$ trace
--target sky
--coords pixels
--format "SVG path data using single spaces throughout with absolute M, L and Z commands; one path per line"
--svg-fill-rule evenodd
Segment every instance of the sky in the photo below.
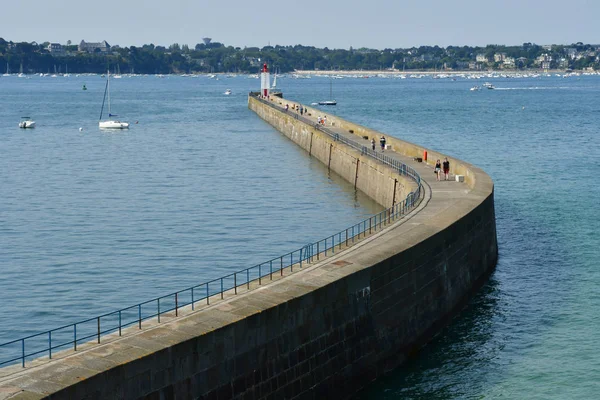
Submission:
M 43 0 L 2 1 L 0 20 L 0 37 L 17 42 L 56 42 L 64 44 L 69 40 L 76 44 L 83 40 L 90 42 L 107 41 L 110 45 L 137 46 L 150 43 L 167 46 L 173 43 L 186 44 L 191 47 L 202 42 L 202 37 L 210 37 L 215 41 L 236 47 L 262 47 L 268 45 L 301 45 L 334 48 L 405 48 L 424 45 L 455 45 L 484 46 L 488 44 L 519 45 L 526 42 L 541 44 L 600 43 L 600 25 L 597 21 L 600 10 L 600 0 L 419 0 L 283 0 L 277 1 L 235 0 L 105 0 L 101 1 L 79 0 L 62 0 L 58 2 Z

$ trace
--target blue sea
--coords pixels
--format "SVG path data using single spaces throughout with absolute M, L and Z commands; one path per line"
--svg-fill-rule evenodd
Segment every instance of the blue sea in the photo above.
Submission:
M 253 265 L 325 237 L 381 209 L 247 110 L 247 92 L 259 88 L 259 80 L 239 77 L 124 76 L 111 82 L 112 111 L 133 124 L 128 131 L 104 132 L 97 128 L 105 82 L 100 76 L 0 78 L 0 342 L 43 331 L 160 296 Z M 378 77 L 334 79 L 332 89 L 339 106 L 323 110 L 403 139 L 453 155 L 483 168 L 494 179 L 499 252 L 497 271 L 458 317 L 411 361 L 358 394 L 363 399 L 595 398 L 600 388 L 600 319 L 598 207 L 600 188 L 595 182 L 600 158 L 600 76 L 541 76 L 518 78 L 488 77 L 496 90 L 469 91 L 484 80 L 415 78 L 399 79 Z M 276 80 L 284 95 L 307 104 L 329 98 L 329 78 L 293 79 L 288 76 Z M 17 128 L 20 116 L 29 116 L 38 122 L 34 131 Z

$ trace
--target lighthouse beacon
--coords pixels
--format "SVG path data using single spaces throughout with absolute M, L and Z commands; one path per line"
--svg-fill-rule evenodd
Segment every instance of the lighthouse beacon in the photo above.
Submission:
M 265 63 L 262 70 L 261 75 L 261 93 L 263 97 L 268 98 L 270 91 L 270 75 L 268 71 L 267 64 Z

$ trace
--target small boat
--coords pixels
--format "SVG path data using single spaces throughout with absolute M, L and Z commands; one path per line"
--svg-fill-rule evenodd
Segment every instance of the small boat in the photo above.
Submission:
M 477 91 L 481 90 L 481 87 L 479 86 L 474 86 L 470 88 L 470 91 Z
M 492 84 L 488 82 L 487 82 L 482 85 L 482 86 L 488 89 L 495 89 L 495 86 Z
M 84 84 L 83 83 L 82 90 L 86 91 L 87 89 L 86 85 Z
M 320 105 L 337 105 L 337 101 L 335 100 L 325 100 L 327 101 L 321 101 L 317 103 Z
M 35 128 L 36 123 L 28 117 L 22 117 L 22 121 L 19 124 L 19 128 L 27 129 L 28 128 Z
M 326 101 L 321 101 L 317 103 L 320 105 L 333 106 L 337 105 L 337 101 L 335 100 L 324 100 Z M 332 93 L 332 81 L 330 78 L 330 99 L 332 99 L 333 98 Z
M 101 111 L 99 122 L 99 128 L 104 129 L 128 129 L 130 124 L 126 122 L 122 122 L 118 120 L 110 119 L 106 121 L 102 121 L 103 112 L 104 108 L 105 101 L 108 94 L 108 118 L 115 117 L 118 115 L 111 114 L 110 91 L 110 74 L 108 70 L 107 75 L 107 80 Z
M 231 89 L 227 89 L 224 93 L 226 95 L 231 95 L 232 93 Z

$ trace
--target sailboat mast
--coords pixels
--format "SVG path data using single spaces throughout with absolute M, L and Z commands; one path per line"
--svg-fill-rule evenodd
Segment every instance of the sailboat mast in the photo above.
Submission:
M 108 102 L 108 111 L 109 119 L 111 115 L 111 111 L 110 92 L 110 72 L 111 71 L 107 70 L 107 84 Z

